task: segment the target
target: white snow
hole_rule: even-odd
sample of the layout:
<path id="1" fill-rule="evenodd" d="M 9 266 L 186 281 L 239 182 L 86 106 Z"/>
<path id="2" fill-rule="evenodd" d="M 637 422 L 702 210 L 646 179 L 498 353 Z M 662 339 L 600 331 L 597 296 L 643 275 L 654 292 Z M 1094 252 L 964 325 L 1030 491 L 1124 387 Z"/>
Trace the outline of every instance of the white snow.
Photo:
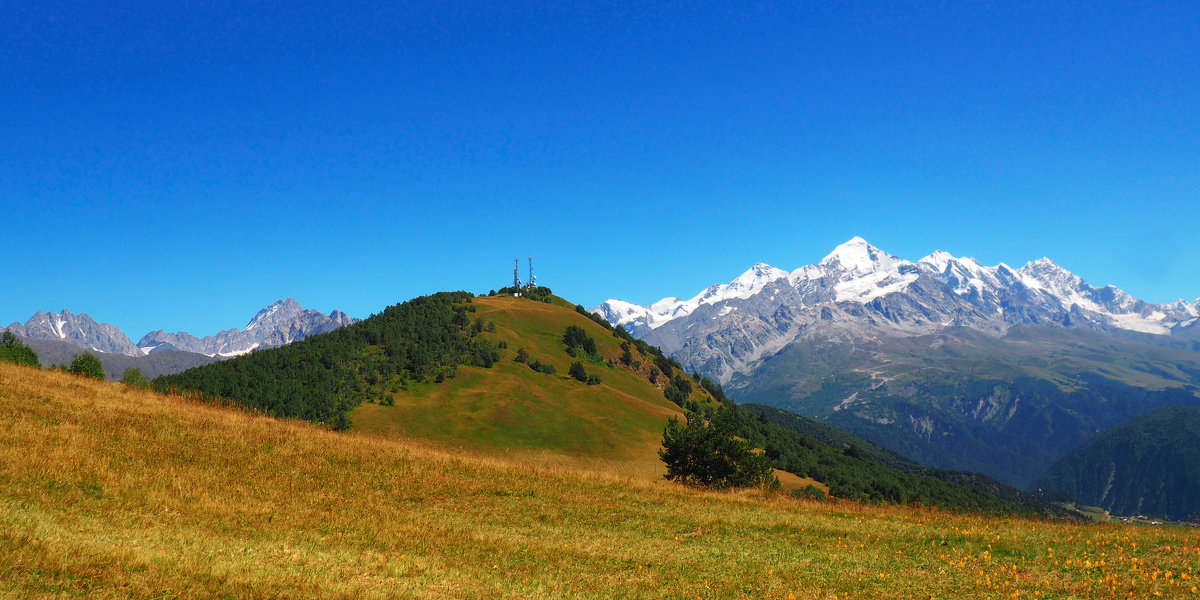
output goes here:
<path id="1" fill-rule="evenodd" d="M 647 307 L 615 299 L 606 301 L 593 312 L 606 311 L 608 317 L 623 325 L 640 323 L 651 329 L 691 314 L 702 305 L 752 298 L 772 282 L 783 279 L 798 289 L 832 289 L 834 300 L 866 303 L 876 298 L 905 290 L 923 273 L 953 286 L 952 291 L 961 296 L 976 294 L 984 298 L 1000 296 L 1019 282 L 1033 294 L 1034 300 L 1059 304 L 1065 311 L 1074 306 L 1115 327 L 1154 334 L 1166 334 L 1185 317 L 1200 318 L 1200 299 L 1191 305 L 1181 300 L 1169 305 L 1149 305 L 1159 309 L 1146 312 L 1147 305 L 1117 288 L 1109 286 L 1113 302 L 1104 301 L 1113 311 L 1092 298 L 1105 297 L 1082 279 L 1046 258 L 1032 261 L 1018 270 L 1002 263 L 989 267 L 970 257 L 958 258 L 940 249 L 913 263 L 879 250 L 860 237 L 856 236 L 837 247 L 816 265 L 807 265 L 789 272 L 759 262 L 730 283 L 712 285 L 688 301 L 673 297 L 665 298 Z M 724 305 L 717 316 L 725 316 L 734 311 L 736 306 Z M 773 294 L 768 301 L 776 302 Z"/>
<path id="2" fill-rule="evenodd" d="M 689 315 L 701 306 L 708 304 L 716 304 L 730 300 L 751 298 L 771 282 L 789 276 L 788 272 L 760 262 L 756 264 L 728 284 L 718 284 L 710 286 L 687 302 L 674 297 L 665 298 L 647 307 L 615 299 L 605 301 L 601 306 L 607 306 L 610 314 L 617 316 L 617 323 L 624 325 L 643 320 L 647 327 L 654 329 L 672 320 Z M 731 306 L 724 309 L 732 310 Z"/>
<path id="3" fill-rule="evenodd" d="M 886 253 L 872 246 L 860 237 L 856 236 L 849 241 L 839 246 L 818 264 L 830 275 L 835 274 L 839 275 L 839 281 L 834 286 L 837 301 L 853 301 L 865 303 L 875 298 L 903 290 L 918 278 L 919 274 L 915 272 L 901 274 L 900 267 L 913 265 L 912 263 Z"/>
<path id="4" fill-rule="evenodd" d="M 1155 312 L 1149 317 L 1143 317 L 1135 313 L 1119 314 L 1111 314 L 1107 315 L 1112 319 L 1112 324 L 1117 327 L 1123 329 L 1159 335 L 1170 334 L 1170 326 L 1164 325 L 1163 321 L 1166 315 L 1160 312 Z"/>
<path id="5" fill-rule="evenodd" d="M 260 345 L 260 342 L 257 342 L 247 348 L 238 350 L 217 352 L 217 355 L 224 357 L 230 357 L 243 355 L 249 353 Z"/>

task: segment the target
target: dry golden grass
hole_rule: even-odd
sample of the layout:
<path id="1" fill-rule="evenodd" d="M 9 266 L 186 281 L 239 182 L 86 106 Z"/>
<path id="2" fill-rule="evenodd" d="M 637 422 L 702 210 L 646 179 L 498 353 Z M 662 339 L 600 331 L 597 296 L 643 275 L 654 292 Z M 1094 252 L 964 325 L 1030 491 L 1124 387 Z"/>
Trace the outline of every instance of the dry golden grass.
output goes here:
<path id="1" fill-rule="evenodd" d="M 1200 538 L 1195 530 L 1066 524 L 957 515 L 922 509 L 804 502 L 756 492 L 712 493 L 596 472 L 533 466 L 480 454 L 436 450 L 413 442 L 324 430 L 305 423 L 281 421 L 63 374 L 0 364 L 0 597 L 417 597 L 444 598 L 520 597 L 808 598 L 1099 597 L 1195 597 Z"/>

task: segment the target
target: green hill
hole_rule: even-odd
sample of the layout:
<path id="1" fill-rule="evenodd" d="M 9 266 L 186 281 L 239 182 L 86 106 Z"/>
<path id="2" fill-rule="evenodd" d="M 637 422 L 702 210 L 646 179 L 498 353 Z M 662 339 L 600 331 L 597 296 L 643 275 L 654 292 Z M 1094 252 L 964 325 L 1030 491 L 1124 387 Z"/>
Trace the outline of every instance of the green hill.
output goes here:
<path id="1" fill-rule="evenodd" d="M 1200 407 L 1168 407 L 1151 412 L 1096 436 L 1055 463 L 1036 481 L 1039 487 L 1064 493 L 1080 503 L 1101 507 L 1113 514 L 1126 516 L 1147 515 L 1176 520 L 1200 520 Z"/>
<path id="2" fill-rule="evenodd" d="M 786 488 L 814 488 L 838 497 L 893 503 L 915 502 L 958 509 L 1011 512 L 1017 508 L 995 496 L 919 474 L 891 469 L 872 457 L 847 451 L 840 445 L 821 442 L 757 418 L 734 405 L 712 381 L 691 377 L 657 350 L 543 290 L 540 294 L 515 297 L 508 294 L 476 297 L 466 293 L 442 293 L 410 300 L 355 324 L 283 347 L 261 351 L 155 380 L 159 389 L 191 390 L 254 408 L 274 416 L 296 417 L 385 437 L 418 440 L 437 446 L 471 449 L 541 464 L 591 468 L 646 479 L 657 479 L 666 471 L 658 456 L 664 425 L 671 416 L 703 417 L 719 410 L 731 411 L 738 421 L 738 435 L 766 452 L 775 466 L 796 476 L 782 476 Z"/>

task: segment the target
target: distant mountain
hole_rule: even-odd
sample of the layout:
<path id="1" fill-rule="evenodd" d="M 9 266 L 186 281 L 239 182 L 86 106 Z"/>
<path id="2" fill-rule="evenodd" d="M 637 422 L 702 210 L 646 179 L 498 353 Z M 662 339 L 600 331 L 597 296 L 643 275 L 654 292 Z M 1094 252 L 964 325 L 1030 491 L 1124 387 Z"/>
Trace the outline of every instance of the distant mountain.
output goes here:
<path id="1" fill-rule="evenodd" d="M 117 326 L 107 323 L 98 323 L 87 314 L 75 315 L 65 308 L 59 313 L 38 311 L 23 324 L 14 322 L 7 328 L 15 334 L 29 339 L 59 340 L 87 350 L 133 356 L 144 355 Z"/>
<path id="2" fill-rule="evenodd" d="M 127 368 L 137 368 L 150 379 L 165 374 L 177 373 L 186 369 L 214 362 L 219 359 L 200 354 L 178 351 L 160 351 L 148 356 L 140 355 L 134 356 L 90 350 L 62 340 L 31 338 L 24 338 L 23 342 L 33 348 L 43 366 L 69 365 L 76 356 L 85 351 L 91 351 L 102 363 L 107 379 L 116 380 L 121 378 Z"/>
<path id="3" fill-rule="evenodd" d="M 304 309 L 295 299 L 287 298 L 275 302 L 258 312 L 249 322 L 244 330 L 228 329 L 211 336 L 200 338 L 186 332 L 169 333 L 159 330 L 148 333 L 136 344 L 143 354 L 151 354 L 165 350 L 178 350 L 216 357 L 228 357 L 241 355 L 256 349 L 279 347 L 318 333 L 330 331 L 359 321 L 336 309 L 328 315 L 318 311 Z"/>
<path id="4" fill-rule="evenodd" d="M 688 370 L 722 381 L 735 399 L 783 407 L 836 426 L 931 466 L 958 470 L 981 471 L 1011 485 L 1025 486 L 1059 457 L 1098 432 L 1158 407 L 1200 403 L 1200 338 L 1197 327 L 1200 301 L 1159 305 L 1141 301 L 1112 286 L 1096 288 L 1045 258 L 1015 269 L 1003 264 L 992 267 L 938 251 L 915 263 L 893 256 L 855 237 L 818 262 L 789 272 L 759 263 L 729 284 L 711 286 L 689 301 L 667 298 L 647 307 L 609 299 L 593 311 L 673 356 Z"/>
<path id="5" fill-rule="evenodd" d="M 684 365 L 728 383 L 736 373 L 749 373 L 757 362 L 815 330 L 841 326 L 899 336 L 936 333 L 948 327 L 963 327 L 998 336 L 1017 324 L 1039 324 L 1117 332 L 1137 332 L 1163 335 L 1176 334 L 1193 340 L 1199 332 L 1200 300 L 1159 305 L 1143 302 L 1114 287 L 1095 288 L 1045 257 L 1016 270 L 1002 263 L 990 268 L 971 258 L 957 258 L 940 250 L 914 263 L 895 257 L 856 237 L 838 247 L 818 263 L 787 272 L 759 262 L 729 284 L 710 286 L 689 301 L 667 298 L 646 307 L 610 298 L 592 311 L 677 357 Z"/>
<path id="6" fill-rule="evenodd" d="M 100 357 L 111 375 L 119 377 L 126 367 L 137 366 L 148 376 L 170 373 L 213 361 L 195 358 L 219 359 L 244 354 L 258 348 L 269 348 L 282 346 L 314 334 L 333 330 L 358 321 L 337 309 L 328 315 L 315 310 L 305 310 L 295 299 L 287 298 L 275 302 L 261 310 L 251 319 L 244 330 L 230 329 L 200 339 L 186 332 L 168 333 L 161 330 L 146 334 L 135 346 L 123 331 L 109 323 L 99 323 L 87 314 L 74 314 L 65 308 L 59 313 L 39 311 L 23 324 L 14 322 L 7 328 L 25 339 L 38 353 L 43 364 L 66 364 L 81 350 L 106 354 Z M 117 357 L 139 358 L 169 352 L 154 361 L 125 360 Z"/>
<path id="7" fill-rule="evenodd" d="M 1178 520 L 1200 521 L 1200 407 L 1170 407 L 1151 412 L 1096 436 L 1055 463 L 1037 481 L 1038 487 L 1062 491 L 1084 504 L 1101 507 L 1113 514 L 1129 516 L 1146 515 Z"/>

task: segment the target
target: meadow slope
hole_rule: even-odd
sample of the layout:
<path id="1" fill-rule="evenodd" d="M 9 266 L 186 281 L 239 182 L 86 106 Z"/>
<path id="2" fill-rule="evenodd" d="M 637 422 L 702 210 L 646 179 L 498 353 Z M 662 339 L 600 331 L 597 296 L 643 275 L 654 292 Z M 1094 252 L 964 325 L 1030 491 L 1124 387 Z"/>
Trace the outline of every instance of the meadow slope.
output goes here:
<path id="1" fill-rule="evenodd" d="M 1072 524 L 966 516 L 919 508 L 806 502 L 757 492 L 713 493 L 595 471 L 538 466 L 468 450 L 444 451 L 411 440 L 331 431 L 308 423 L 280 420 L 59 373 L 0 363 L 0 597 L 430 597 L 897 598 L 938 597 L 1196 597 L 1196 569 L 1200 568 L 1200 533 L 1191 529 Z"/>

